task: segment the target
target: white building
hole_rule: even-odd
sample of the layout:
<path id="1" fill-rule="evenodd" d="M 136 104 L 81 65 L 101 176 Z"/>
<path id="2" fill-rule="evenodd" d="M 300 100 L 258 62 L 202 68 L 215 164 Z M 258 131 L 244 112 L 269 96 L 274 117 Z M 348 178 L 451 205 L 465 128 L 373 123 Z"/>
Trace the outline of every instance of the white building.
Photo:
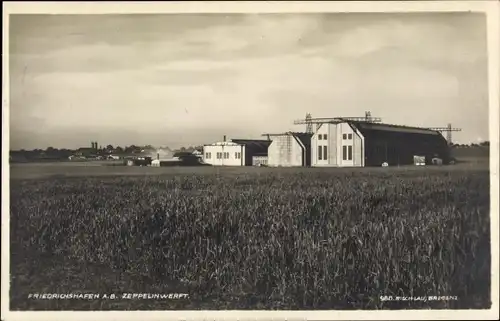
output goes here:
<path id="1" fill-rule="evenodd" d="M 364 162 L 362 154 L 362 150 L 364 137 L 355 127 L 346 122 L 339 123 L 326 123 L 320 124 L 316 132 L 312 137 L 311 142 L 311 150 L 312 166 L 321 167 L 355 167 L 364 166 Z"/>
<path id="2" fill-rule="evenodd" d="M 268 166 L 281 166 L 285 167 L 302 166 L 311 166 L 311 138 L 312 134 L 302 133 L 286 132 L 288 133 L 270 135 L 272 138 L 272 142 L 268 149 Z"/>
<path id="3" fill-rule="evenodd" d="M 256 156 L 267 156 L 267 148 L 271 142 L 266 140 L 256 140 L 232 139 L 229 141 L 225 141 L 204 145 L 203 150 L 203 159 L 204 163 L 216 166 L 251 166 L 253 157 Z"/>
<path id="4" fill-rule="evenodd" d="M 161 148 L 161 147 L 157 149 L 156 148 L 155 152 L 150 155 L 152 157 L 155 159 L 160 160 L 165 160 L 172 159 L 174 153 L 173 152 L 170 148 L 166 147 L 167 148 Z"/>
<path id="5" fill-rule="evenodd" d="M 268 157 L 266 156 L 253 156 L 252 159 L 252 166 L 267 166 L 268 164 Z"/>

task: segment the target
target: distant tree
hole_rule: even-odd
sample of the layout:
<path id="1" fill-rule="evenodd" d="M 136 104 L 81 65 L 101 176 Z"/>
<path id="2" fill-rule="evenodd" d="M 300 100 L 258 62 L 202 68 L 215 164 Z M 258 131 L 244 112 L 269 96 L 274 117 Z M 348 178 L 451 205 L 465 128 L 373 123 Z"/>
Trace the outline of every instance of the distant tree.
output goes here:
<path id="1" fill-rule="evenodd" d="M 136 148 L 136 146 L 134 145 L 130 145 L 132 146 L 125 146 L 125 152 L 130 153 L 132 153 Z"/>
<path id="2" fill-rule="evenodd" d="M 108 151 L 114 150 L 114 147 L 111 145 L 107 145 L 106 148 Z"/>
<path id="3" fill-rule="evenodd" d="M 489 147 L 490 146 L 490 142 L 488 141 L 483 141 L 485 142 L 481 142 L 480 145 L 481 146 L 485 147 Z"/>
<path id="4" fill-rule="evenodd" d="M 119 146 L 118 145 L 115 149 L 115 151 L 119 152 L 123 152 L 123 148 Z"/>

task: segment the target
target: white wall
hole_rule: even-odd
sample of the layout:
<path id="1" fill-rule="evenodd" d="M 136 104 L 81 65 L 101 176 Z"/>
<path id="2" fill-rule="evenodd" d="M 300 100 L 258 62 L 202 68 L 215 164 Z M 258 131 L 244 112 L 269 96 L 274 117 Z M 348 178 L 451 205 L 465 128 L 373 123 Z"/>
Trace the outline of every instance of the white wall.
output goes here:
<path id="1" fill-rule="evenodd" d="M 223 142 L 210 145 L 205 145 L 203 149 L 203 159 L 205 163 L 210 164 L 216 166 L 244 166 L 244 146 L 230 142 Z M 228 158 L 224 158 L 224 153 L 228 153 Z M 217 153 L 221 153 L 219 158 L 217 157 Z M 241 157 L 237 157 L 236 153 L 239 153 Z"/>
<path id="2" fill-rule="evenodd" d="M 333 162 L 331 158 L 332 152 L 331 150 L 335 148 L 334 141 L 332 145 L 332 135 L 330 134 L 332 126 L 334 128 L 336 124 L 332 124 L 324 123 L 326 124 L 321 124 L 311 139 L 311 166 L 335 166 L 335 162 Z M 327 152 L 325 156 L 323 146 L 326 146 Z M 319 152 L 320 146 L 322 150 L 321 153 L 321 160 L 319 156 Z M 326 134 L 326 139 L 324 138 Z M 321 136 L 321 139 L 318 138 Z M 335 151 L 332 153 L 335 154 Z"/>
<path id="3" fill-rule="evenodd" d="M 338 126 L 338 132 L 339 134 L 337 139 L 338 145 L 338 153 L 337 157 L 338 163 L 340 167 L 350 167 L 354 166 L 354 132 L 350 126 L 346 123 L 339 123 Z M 346 148 L 346 155 L 344 155 L 344 145 Z M 349 156 L 349 149 L 351 149 L 351 152 Z M 346 156 L 346 159 L 343 158 Z"/>
<path id="4" fill-rule="evenodd" d="M 337 160 L 340 167 L 359 167 L 364 165 L 363 154 L 364 156 L 364 137 L 358 131 L 353 129 L 348 123 L 340 123 L 336 126 L 338 127 L 337 147 Z M 344 159 L 344 146 L 346 146 L 346 159 Z M 352 151 L 349 154 L 349 149 Z"/>
<path id="5" fill-rule="evenodd" d="M 285 167 L 298 166 L 303 166 L 303 156 L 304 150 L 300 144 L 294 136 L 290 135 L 281 135 L 273 137 L 272 142 L 268 148 L 268 166 L 281 166 Z M 288 150 L 288 139 L 290 146 L 290 150 Z"/>
<path id="6" fill-rule="evenodd" d="M 321 125 L 312 138 L 311 147 L 312 166 L 321 167 L 321 166 L 340 167 L 349 167 L 364 166 L 364 137 L 358 132 L 353 130 L 348 123 L 344 123 L 332 124 L 326 123 Z M 322 152 L 322 160 L 319 159 L 319 147 L 327 146 L 327 157 L 325 158 Z M 343 146 L 346 146 L 346 158 L 344 161 L 343 152 Z M 349 160 L 349 145 L 351 149 L 351 157 Z M 324 139 L 326 133 L 328 139 Z M 318 139 L 321 134 L 322 139 Z M 346 139 L 344 139 L 344 134 L 346 135 Z"/>
<path id="7" fill-rule="evenodd" d="M 362 167 L 365 166 L 365 140 L 363 135 L 356 128 L 354 131 L 353 142 L 354 146 L 353 150 L 354 166 L 358 167 Z"/>

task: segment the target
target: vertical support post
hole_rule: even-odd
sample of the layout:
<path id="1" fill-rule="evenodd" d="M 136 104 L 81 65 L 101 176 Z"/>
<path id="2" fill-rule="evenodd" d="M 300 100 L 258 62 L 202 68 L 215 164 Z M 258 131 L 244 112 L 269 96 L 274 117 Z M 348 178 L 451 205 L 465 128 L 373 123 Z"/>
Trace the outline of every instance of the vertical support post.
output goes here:
<path id="1" fill-rule="evenodd" d="M 452 128 L 451 123 L 448 124 L 447 137 L 448 145 L 452 145 Z"/>
<path id="2" fill-rule="evenodd" d="M 306 131 L 307 133 L 311 133 L 313 132 L 312 123 L 312 117 L 310 113 L 307 113 L 306 116 Z"/>

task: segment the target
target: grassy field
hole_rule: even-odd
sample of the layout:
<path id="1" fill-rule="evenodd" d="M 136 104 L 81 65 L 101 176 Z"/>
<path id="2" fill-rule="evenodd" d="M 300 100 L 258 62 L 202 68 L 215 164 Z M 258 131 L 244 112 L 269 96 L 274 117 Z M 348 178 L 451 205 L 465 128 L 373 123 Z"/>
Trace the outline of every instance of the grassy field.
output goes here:
<path id="1" fill-rule="evenodd" d="M 172 309 L 370 309 L 393 308 L 490 308 L 490 271 L 489 174 L 487 162 L 477 161 L 450 166 L 421 168 L 414 167 L 349 169 L 223 168 L 155 168 L 88 166 L 66 166 L 27 164 L 11 166 L 11 203 L 10 226 L 11 250 L 11 310 Z M 183 300 L 29 300 L 28 293 L 65 293 L 73 291 L 108 293 L 188 293 L 190 298 Z M 396 296 L 457 296 L 459 300 L 423 302 L 381 302 L 380 296 Z"/>

